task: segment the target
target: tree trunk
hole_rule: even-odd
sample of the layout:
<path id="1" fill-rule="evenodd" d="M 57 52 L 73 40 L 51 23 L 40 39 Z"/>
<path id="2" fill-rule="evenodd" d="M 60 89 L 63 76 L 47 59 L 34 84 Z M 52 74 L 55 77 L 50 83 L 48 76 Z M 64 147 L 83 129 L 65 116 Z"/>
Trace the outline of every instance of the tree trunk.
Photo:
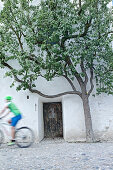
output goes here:
<path id="1" fill-rule="evenodd" d="M 92 122 L 90 110 L 89 102 L 88 95 L 87 94 L 83 94 L 82 97 L 83 102 L 84 114 L 85 120 L 86 134 L 86 142 L 95 142 L 94 134 L 93 131 L 92 126 Z"/>

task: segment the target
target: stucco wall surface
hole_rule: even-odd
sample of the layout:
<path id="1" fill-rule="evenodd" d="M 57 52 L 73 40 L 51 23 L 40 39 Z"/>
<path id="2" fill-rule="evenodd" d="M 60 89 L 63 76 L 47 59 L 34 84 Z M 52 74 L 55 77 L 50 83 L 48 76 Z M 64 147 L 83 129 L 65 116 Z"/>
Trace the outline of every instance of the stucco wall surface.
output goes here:
<path id="1" fill-rule="evenodd" d="M 38 96 L 40 95 L 30 93 L 29 91 L 21 91 L 17 92 L 15 87 L 11 88 L 10 87 L 12 80 L 11 78 L 3 78 L 5 71 L 0 69 L 0 111 L 3 107 L 4 105 L 4 97 L 10 94 L 13 98 L 14 103 L 18 106 L 21 111 L 23 115 L 23 119 L 22 120 L 18 125 L 19 126 L 28 126 L 33 129 L 33 130 L 35 134 L 37 142 L 38 141 L 42 140 L 44 136 L 43 110 L 43 103 L 46 102 L 62 102 L 63 120 L 63 136 L 66 141 L 84 141 L 85 139 L 85 127 L 84 118 L 83 107 L 81 99 L 77 96 L 73 95 L 69 95 L 62 97 L 54 99 L 48 99 Z M 113 140 L 113 96 L 107 96 L 106 94 L 102 94 L 102 95 L 94 97 L 92 95 L 90 98 L 90 103 L 92 120 L 93 128 L 96 138 L 104 140 Z M 70 85 L 62 78 L 55 78 L 52 82 L 48 82 L 41 78 L 39 78 L 37 84 L 37 89 L 42 91 L 43 93 L 51 95 L 66 91 L 71 90 Z M 0 11 L 3 7 L 3 4 L 0 0 Z M 40 2 L 36 0 L 35 0 L 32 2 L 35 4 Z M 12 62 L 13 66 L 14 65 L 16 64 Z M 29 99 L 27 99 L 27 96 L 29 96 Z M 7 116 L 6 121 L 8 118 Z M 111 2 L 110 5 L 111 7 Z"/>
<path id="2" fill-rule="evenodd" d="M 93 97 L 92 95 L 89 100 L 90 102 L 91 115 L 92 119 L 92 124 L 94 132 L 96 139 L 101 140 L 113 140 L 113 96 L 108 96 L 105 94 L 103 94 L 99 96 Z M 64 115 L 63 113 L 64 129 L 64 137 L 66 141 L 84 141 L 85 139 L 85 126 L 83 109 L 83 105 L 81 99 L 77 96 L 71 95 L 73 96 L 67 96 L 63 98 L 63 109 Z"/>
<path id="3" fill-rule="evenodd" d="M 5 72 L 4 70 L 0 70 L 0 110 L 2 110 L 5 104 L 5 99 L 4 101 L 5 96 L 10 95 L 13 97 L 13 101 L 17 106 L 22 113 L 23 117 L 23 118 L 18 125 L 18 127 L 21 126 L 28 126 L 34 130 L 36 136 L 38 136 L 38 127 L 37 123 L 38 119 L 38 113 L 37 115 L 38 109 L 38 98 L 35 94 L 31 94 L 27 91 L 23 91 L 17 92 L 15 88 L 16 87 L 10 88 L 10 87 L 12 80 L 9 78 L 3 78 L 4 72 Z M 13 116 L 11 115 L 7 117 L 6 120 Z M 29 96 L 29 99 L 27 99 L 27 96 Z"/>
<path id="4" fill-rule="evenodd" d="M 5 96 L 10 95 L 13 97 L 13 102 L 18 106 L 21 111 L 23 115 L 23 120 L 18 124 L 18 128 L 20 126 L 28 126 L 33 129 L 34 132 L 36 137 L 36 141 L 41 141 L 44 137 L 44 132 L 43 111 L 43 103 L 48 102 L 62 102 L 62 108 L 63 114 L 62 112 L 63 120 L 63 136 L 66 141 L 84 141 L 85 139 L 85 127 L 84 118 L 83 107 L 82 103 L 81 98 L 75 95 L 66 95 L 66 96 L 54 99 L 48 99 L 38 96 L 40 95 L 30 93 L 29 91 L 21 91 L 17 92 L 15 87 L 10 88 L 10 83 L 11 85 L 12 79 L 10 78 L 4 78 L 3 76 L 5 72 L 5 70 L 0 70 L 0 110 L 3 108 L 4 104 L 4 100 Z M 106 94 L 102 94 L 102 95 L 94 97 L 92 95 L 90 98 L 90 103 L 92 120 L 93 128 L 96 138 L 104 140 L 113 140 L 113 96 L 107 96 Z M 60 78 L 61 79 L 57 79 L 52 82 L 48 82 L 44 80 L 42 86 L 40 84 L 42 92 L 44 91 L 47 94 L 51 93 L 52 94 L 57 93 L 62 91 L 70 90 L 70 86 L 68 86 L 64 80 Z M 27 99 L 27 96 L 29 96 L 29 99 Z M 7 116 L 6 121 L 8 118 Z M 10 117 L 12 116 L 11 114 Z"/>

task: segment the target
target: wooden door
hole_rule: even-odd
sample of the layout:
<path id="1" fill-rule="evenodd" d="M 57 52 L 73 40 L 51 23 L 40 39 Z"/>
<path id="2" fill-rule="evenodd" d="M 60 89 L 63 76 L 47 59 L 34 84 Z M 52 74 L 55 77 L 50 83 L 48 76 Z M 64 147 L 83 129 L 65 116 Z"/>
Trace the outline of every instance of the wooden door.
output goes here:
<path id="1" fill-rule="evenodd" d="M 62 114 L 62 104 L 58 102 L 59 103 L 45 103 L 43 104 L 44 120 L 44 136 L 48 138 L 61 137 L 63 137 L 63 129 Z"/>

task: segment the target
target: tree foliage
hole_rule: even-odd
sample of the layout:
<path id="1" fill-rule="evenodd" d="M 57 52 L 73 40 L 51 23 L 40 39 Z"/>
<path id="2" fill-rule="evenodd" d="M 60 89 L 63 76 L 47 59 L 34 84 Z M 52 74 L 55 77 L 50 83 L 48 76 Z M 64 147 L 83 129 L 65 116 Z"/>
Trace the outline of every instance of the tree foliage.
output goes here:
<path id="1" fill-rule="evenodd" d="M 112 37 L 110 33 L 111 31 L 111 22 L 112 24 L 111 12 L 107 6 L 110 0 L 93 0 L 95 1 L 87 0 L 75 0 L 72 2 L 69 0 L 49 0 L 41 1 L 40 5 L 34 6 L 32 4 L 32 0 L 4 0 L 4 7 L 0 15 L 0 63 L 1 67 L 7 67 L 11 70 L 7 72 L 6 76 L 15 76 L 16 80 L 20 80 L 20 84 L 17 88 L 18 90 L 23 89 L 31 88 L 35 87 L 34 81 L 37 80 L 37 77 L 42 76 L 48 80 L 50 80 L 56 76 L 63 76 L 66 78 L 68 77 L 72 82 L 74 78 L 76 78 L 87 83 L 88 79 L 87 75 L 87 71 L 88 71 L 95 76 L 97 84 L 97 93 L 105 92 L 109 94 L 113 93 L 113 58 L 111 45 Z M 18 62 L 17 68 L 10 65 L 10 61 L 15 60 Z M 82 70 L 76 70 L 79 66 Z M 43 73 L 42 70 L 46 70 Z"/>
<path id="2" fill-rule="evenodd" d="M 6 76 L 14 77 L 14 82 L 11 84 L 14 85 L 15 81 L 20 82 L 16 90 L 28 89 L 32 92 L 48 98 L 57 97 L 68 94 L 75 94 L 80 96 L 83 102 L 86 130 L 86 141 L 90 142 L 95 141 L 92 126 L 89 102 L 89 97 L 93 90 L 95 85 L 94 80 L 96 80 L 97 94 L 104 92 L 108 94 L 113 94 L 113 56 L 112 45 L 113 31 L 111 30 L 112 24 L 112 16 L 111 9 L 108 8 L 108 5 L 111 0 L 72 0 L 74 1 L 66 0 L 42 0 L 39 5 L 33 5 L 31 0 L 4 0 L 4 7 L 0 14 L 0 68 L 8 67 L 9 71 L 7 71 Z M 45 78 L 46 80 L 50 81 L 55 77 L 64 77 L 70 85 L 72 90 L 51 96 L 39 91 L 36 87 L 37 80 L 40 76 Z M 77 90 L 75 82 L 75 78 L 80 86 Z"/>

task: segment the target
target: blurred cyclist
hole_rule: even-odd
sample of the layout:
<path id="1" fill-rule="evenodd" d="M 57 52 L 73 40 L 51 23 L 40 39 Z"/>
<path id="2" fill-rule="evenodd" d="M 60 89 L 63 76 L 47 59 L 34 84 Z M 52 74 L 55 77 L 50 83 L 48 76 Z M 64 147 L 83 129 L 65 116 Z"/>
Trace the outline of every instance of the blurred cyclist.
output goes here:
<path id="1" fill-rule="evenodd" d="M 8 115 L 8 114 L 12 112 L 14 115 L 9 121 L 8 119 L 8 122 L 11 126 L 11 135 L 12 139 L 9 143 L 8 145 L 13 145 L 15 142 L 15 127 L 17 124 L 20 119 L 21 121 L 22 116 L 21 112 L 19 110 L 16 106 L 12 101 L 12 97 L 11 96 L 7 96 L 6 98 L 5 96 L 6 104 L 6 105 L 0 113 L 0 115 L 4 113 L 7 109 L 9 109 L 8 113 L 3 116 L 4 117 Z"/>

